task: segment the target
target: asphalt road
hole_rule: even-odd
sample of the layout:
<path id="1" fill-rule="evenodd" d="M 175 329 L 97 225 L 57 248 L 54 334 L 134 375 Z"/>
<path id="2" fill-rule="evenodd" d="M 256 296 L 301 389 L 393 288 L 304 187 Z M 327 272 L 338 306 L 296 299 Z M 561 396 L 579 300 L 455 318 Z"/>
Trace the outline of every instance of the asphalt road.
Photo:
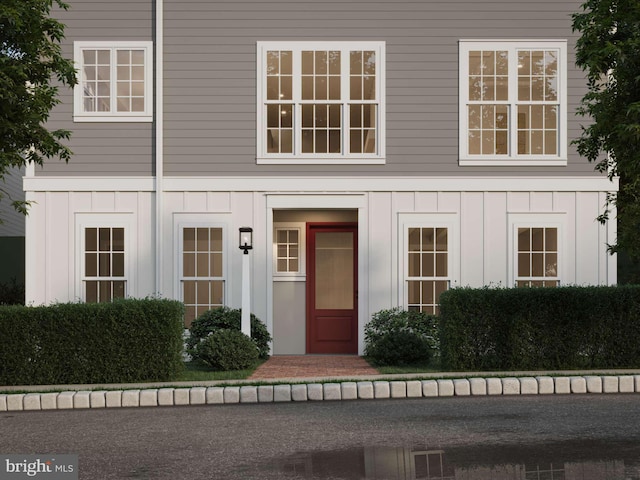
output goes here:
<path id="1" fill-rule="evenodd" d="M 175 407 L 0 413 L 0 454 L 65 453 L 79 454 L 80 479 L 142 478 L 147 479 L 381 478 L 525 478 L 525 470 L 564 470 L 552 478 L 598 479 L 640 479 L 640 395 L 597 395 L 478 397 L 242 405 Z M 527 474 L 526 478 L 551 478 L 549 474 L 535 477 Z M 521 476 L 511 473 L 513 469 L 522 469 Z M 478 476 L 472 472 L 495 472 Z"/>

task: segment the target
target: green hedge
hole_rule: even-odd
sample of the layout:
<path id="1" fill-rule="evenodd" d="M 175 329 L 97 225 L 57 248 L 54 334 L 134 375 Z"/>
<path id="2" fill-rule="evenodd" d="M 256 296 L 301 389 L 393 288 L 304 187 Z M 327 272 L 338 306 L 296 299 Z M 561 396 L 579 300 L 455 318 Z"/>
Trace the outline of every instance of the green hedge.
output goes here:
<path id="1" fill-rule="evenodd" d="M 515 289 L 487 288 L 480 289 L 458 288 L 443 293 L 440 298 L 440 331 L 442 366 L 447 369 L 472 371 L 593 368 L 640 368 L 640 286 L 604 287 L 519 288 Z"/>
<path id="2" fill-rule="evenodd" d="M 110 303 L 88 304 L 79 303 L 59 304 L 44 307 L 0 306 L 0 385 L 111 383 L 172 380 L 182 369 L 183 331 L 183 304 L 177 301 L 153 299 L 125 299 Z"/>

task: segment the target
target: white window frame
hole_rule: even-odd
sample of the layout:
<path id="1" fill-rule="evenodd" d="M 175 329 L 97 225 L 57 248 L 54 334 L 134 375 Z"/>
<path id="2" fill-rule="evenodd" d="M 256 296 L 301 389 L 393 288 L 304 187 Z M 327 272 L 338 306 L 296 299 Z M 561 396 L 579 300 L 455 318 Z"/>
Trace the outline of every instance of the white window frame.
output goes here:
<path id="1" fill-rule="evenodd" d="M 78 84 L 74 86 L 74 114 L 73 118 L 75 122 L 153 122 L 153 42 L 147 41 L 75 41 L 74 46 L 74 60 L 78 78 Z M 144 94 L 144 112 L 118 112 L 116 108 L 116 91 L 117 85 L 116 80 L 116 64 L 114 60 L 117 50 L 144 50 L 144 73 L 145 77 Z M 111 50 L 111 83 L 110 88 L 111 112 L 84 112 L 83 89 L 84 72 L 82 51 L 86 50 Z"/>
<path id="2" fill-rule="evenodd" d="M 459 40 L 459 166 L 567 166 L 568 135 L 567 130 L 567 40 L 514 40 Z M 519 155 L 517 151 L 518 119 L 516 113 L 518 104 L 527 103 L 518 101 L 517 50 L 558 50 L 558 105 L 557 153 L 553 155 Z M 508 141 L 510 154 L 504 155 L 468 155 L 468 116 L 467 109 L 469 102 L 469 52 L 475 50 L 496 50 L 507 51 L 509 56 L 509 71 L 508 82 L 509 98 L 506 103 L 510 109 L 509 122 Z"/>
<path id="3" fill-rule="evenodd" d="M 135 270 L 133 266 L 138 252 L 134 249 L 137 244 L 136 233 L 133 214 L 107 213 L 76 213 L 75 251 L 76 265 L 76 288 L 75 297 L 86 302 L 86 291 L 84 287 L 86 278 L 85 271 L 85 228 L 124 228 L 124 277 L 117 277 L 125 281 L 125 297 L 136 297 L 137 291 Z"/>
<path id="4" fill-rule="evenodd" d="M 273 227 L 273 276 L 275 281 L 304 281 L 306 278 L 306 224 L 303 222 L 274 222 Z M 277 268 L 277 262 L 278 258 L 277 251 L 278 244 L 277 239 L 277 234 L 278 230 L 298 230 L 298 271 L 294 272 L 279 272 Z"/>
<path id="5" fill-rule="evenodd" d="M 409 264 L 408 245 L 410 228 L 447 228 L 447 243 L 448 263 L 447 267 L 448 275 L 445 279 L 449 281 L 449 289 L 459 284 L 460 280 L 460 234 L 459 215 L 454 213 L 435 213 L 431 214 L 417 213 L 399 214 L 399 255 L 401 255 L 401 271 L 399 277 L 400 283 L 399 290 L 402 294 L 401 304 L 405 310 L 409 308 L 409 294 L 408 281 L 418 277 L 409 277 Z"/>
<path id="6" fill-rule="evenodd" d="M 385 120 L 386 116 L 385 99 L 385 41 L 258 41 L 257 49 L 257 164 L 299 164 L 304 165 L 327 164 L 385 164 Z M 300 85 L 301 71 L 300 62 L 294 57 L 304 50 L 339 50 L 343 53 L 341 57 L 341 89 L 343 110 L 341 126 L 342 136 L 342 154 L 322 153 L 304 154 L 300 152 L 301 138 L 301 126 L 295 122 L 301 118 L 301 89 Z M 378 112 L 376 130 L 377 153 L 360 153 L 356 154 L 346 153 L 349 129 L 349 115 L 346 108 L 352 101 L 348 99 L 349 71 L 349 54 L 351 50 L 376 51 L 376 85 Z M 290 103 L 294 104 L 293 154 L 281 154 L 267 153 L 266 123 L 266 94 L 267 90 L 266 59 L 267 51 L 274 50 L 293 51 L 293 98 Z"/>
<path id="7" fill-rule="evenodd" d="M 204 220 L 198 221 L 192 221 L 187 220 L 178 222 L 175 229 L 177 250 L 175 255 L 176 261 L 176 287 L 175 291 L 178 300 L 184 302 L 184 296 L 183 281 L 188 280 L 201 280 L 205 281 L 216 280 L 221 280 L 223 283 L 223 294 L 222 305 L 227 307 L 228 303 L 230 283 L 228 274 L 229 256 L 230 254 L 229 227 L 227 223 L 214 221 L 209 222 Z M 218 228 L 222 229 L 222 277 L 186 277 L 183 275 L 184 269 L 184 239 L 183 232 L 185 228 Z"/>
<path id="8" fill-rule="evenodd" d="M 518 228 L 557 228 L 557 253 L 558 257 L 557 264 L 557 273 L 556 277 L 559 287 L 568 282 L 566 276 L 568 271 L 567 264 L 569 257 L 566 247 L 567 243 L 565 237 L 567 229 L 566 222 L 566 214 L 562 212 L 553 212 L 549 213 L 514 213 L 508 214 L 509 235 L 508 240 L 508 287 L 516 287 L 516 282 L 519 277 L 517 273 L 518 265 Z M 544 281 L 544 276 L 539 278 Z"/>

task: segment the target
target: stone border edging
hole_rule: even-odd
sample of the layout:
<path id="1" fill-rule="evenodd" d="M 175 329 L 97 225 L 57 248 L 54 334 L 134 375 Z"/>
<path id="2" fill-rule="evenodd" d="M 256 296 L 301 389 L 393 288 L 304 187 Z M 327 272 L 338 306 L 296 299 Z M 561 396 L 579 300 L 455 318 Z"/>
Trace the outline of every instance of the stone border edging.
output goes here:
<path id="1" fill-rule="evenodd" d="M 360 399 L 423 398 L 462 396 L 530 395 L 606 393 L 640 393 L 640 375 L 586 375 L 582 376 L 489 377 L 453 378 L 430 380 L 376 380 L 323 383 L 231 386 L 213 386 L 209 387 L 134 389 L 122 390 L 68 391 L 49 393 L 0 394 L 0 412 L 19 411 L 168 406 L 242 404 L 285 402 L 352 400 Z"/>

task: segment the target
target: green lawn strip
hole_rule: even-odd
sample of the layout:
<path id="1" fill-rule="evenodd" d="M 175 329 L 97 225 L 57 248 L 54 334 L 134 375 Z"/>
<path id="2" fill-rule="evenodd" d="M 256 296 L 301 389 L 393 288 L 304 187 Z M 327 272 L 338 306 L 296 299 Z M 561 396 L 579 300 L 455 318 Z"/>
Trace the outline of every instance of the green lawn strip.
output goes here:
<path id="1" fill-rule="evenodd" d="M 287 385 L 326 384 L 345 383 L 354 383 L 366 381 L 374 382 L 383 381 L 391 382 L 396 381 L 450 380 L 480 378 L 534 378 L 538 376 L 555 377 L 622 375 L 639 375 L 640 371 L 617 371 L 617 373 L 609 371 L 599 371 L 591 372 L 587 371 L 535 372 L 530 373 L 517 371 L 513 372 L 475 372 L 469 375 L 461 371 L 459 376 L 454 372 L 435 373 L 422 375 L 418 374 L 404 374 L 392 376 L 382 376 L 371 379 L 366 377 L 354 378 L 326 378 L 291 380 L 283 380 L 235 381 L 231 380 L 213 384 L 206 382 L 199 382 L 187 385 L 168 382 L 160 385 L 152 382 L 146 387 L 141 384 L 122 385 L 121 387 L 99 387 L 47 389 L 42 391 L 30 390 L 0 390 L 0 394 L 57 393 L 68 391 L 108 391 L 131 390 L 147 390 L 165 388 L 181 389 L 199 387 L 248 387 Z"/>

